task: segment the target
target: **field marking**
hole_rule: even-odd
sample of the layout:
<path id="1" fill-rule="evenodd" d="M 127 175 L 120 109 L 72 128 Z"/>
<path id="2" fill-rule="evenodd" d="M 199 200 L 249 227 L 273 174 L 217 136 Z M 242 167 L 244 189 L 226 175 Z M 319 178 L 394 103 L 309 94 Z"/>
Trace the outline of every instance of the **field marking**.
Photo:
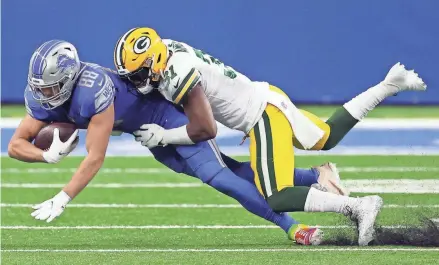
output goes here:
<path id="1" fill-rule="evenodd" d="M 358 173 L 365 172 L 439 172 L 439 167 L 400 167 L 395 166 L 391 167 L 337 167 L 340 172 Z"/>
<path id="2" fill-rule="evenodd" d="M 79 208 L 177 208 L 175 209 L 182 208 L 242 208 L 241 204 L 90 204 L 70 204 L 66 207 Z M 6 203 L 1 203 L 0 206 L 2 208 L 28 208 L 33 206 L 34 204 L 7 203 Z"/>
<path id="3" fill-rule="evenodd" d="M 366 172 L 364 173 L 377 172 L 439 172 L 439 167 L 406 167 L 388 166 L 386 167 L 338 167 L 338 170 L 343 173 L 343 172 L 354 173 L 359 173 Z M 165 174 L 180 174 L 174 172 L 169 169 L 165 168 L 103 168 L 99 170 L 99 174 Z M 1 169 L 1 173 L 14 174 L 51 174 L 68 173 L 72 173 L 76 172 L 77 168 L 10 168 Z"/>
<path id="4" fill-rule="evenodd" d="M 438 252 L 439 248 L 375 248 L 369 247 L 365 248 L 352 247 L 348 248 L 289 248 L 277 249 L 273 248 L 245 249 L 2 249 L 1 252 L 33 252 L 31 253 L 40 252 L 47 252 L 70 253 L 113 253 L 117 252 L 121 253 L 132 252 L 203 252 Z"/>
<path id="5" fill-rule="evenodd" d="M 174 172 L 169 169 L 165 168 L 102 168 L 99 170 L 99 174 L 180 174 Z M 6 168 L 1 170 L 2 173 L 13 174 L 49 174 L 68 173 L 72 173 L 76 172 L 77 168 L 18 168 Z M 439 168 L 438 169 L 439 172 Z"/>
<path id="6" fill-rule="evenodd" d="M 365 193 L 407 193 L 412 194 L 435 193 L 439 193 L 439 179 L 425 179 L 421 180 L 409 179 L 367 179 L 351 180 L 342 180 L 342 184 L 349 190 L 352 192 Z M 88 185 L 89 188 L 168 188 L 190 188 L 209 187 L 200 182 L 188 182 L 186 183 L 132 183 L 128 184 L 120 183 L 114 183 L 92 184 Z M 66 185 L 63 183 L 1 183 L 0 188 L 32 188 L 36 189 L 43 188 L 62 188 Z"/>
<path id="7" fill-rule="evenodd" d="M 365 193 L 407 193 L 411 194 L 434 193 L 439 193 L 439 179 L 426 179 L 422 180 L 406 179 L 361 179 L 357 180 L 342 180 L 342 184 L 349 190 L 352 192 Z"/>
<path id="8" fill-rule="evenodd" d="M 118 183 L 106 183 L 104 184 L 90 184 L 86 187 L 91 188 L 188 188 L 201 187 L 204 185 L 201 183 L 134 183 L 130 184 Z M 1 183 L 0 187 L 3 188 L 62 188 L 66 185 L 61 183 L 56 184 L 32 183 Z"/>
<path id="9" fill-rule="evenodd" d="M 183 229 L 197 229 L 204 230 L 227 229 L 281 229 L 277 226 L 271 225 L 155 225 L 133 226 L 109 225 L 103 225 L 101 226 L 0 226 L 0 229 L 9 230 L 133 230 L 137 229 L 152 230 Z M 322 226 L 318 225 L 310 226 L 314 227 L 318 227 L 324 229 L 338 229 L 355 228 L 355 226 L 347 225 Z M 393 225 L 389 226 L 380 226 L 383 228 L 393 229 L 398 228 L 406 228 L 412 226 L 404 225 Z"/>
<path id="10" fill-rule="evenodd" d="M 183 208 L 228 208 L 242 208 L 241 204 L 101 204 L 85 203 L 83 204 L 68 204 L 68 208 L 123 208 L 121 209 L 128 208 L 172 208 L 176 209 Z M 388 204 L 383 206 L 383 208 L 399 209 L 400 208 L 439 208 L 439 204 L 413 205 Z M 11 203 L 1 203 L 0 206 L 2 208 L 30 208 L 35 204 Z"/>
<path id="11" fill-rule="evenodd" d="M 396 147 L 395 146 L 373 145 L 361 146 L 355 145 L 343 146 L 341 143 L 337 148 L 326 151 L 316 151 L 296 150 L 295 155 L 298 156 L 363 156 L 361 155 L 370 156 L 418 156 L 439 156 L 439 146 L 427 146 L 423 145 L 417 146 L 413 145 Z M 135 147 L 131 149 L 131 144 L 128 148 L 124 141 L 116 140 L 110 143 L 108 151 L 107 149 L 106 157 L 153 157 L 150 151 L 141 146 Z M 227 145 L 220 145 L 221 152 L 231 156 L 247 156 L 249 155 L 247 146 Z M 84 157 L 87 153 L 84 145 L 79 145 L 68 157 Z M 1 157 L 8 157 L 8 152 L 1 152 Z M 240 139 L 239 137 L 237 141 L 239 143 Z"/>
<path id="12" fill-rule="evenodd" d="M 406 129 L 410 130 L 417 129 L 439 129 L 439 119 L 435 118 L 368 118 L 363 121 L 355 126 L 356 129 Z M 22 119 L 23 118 L 0 118 L 0 128 L 5 128 L 13 129 L 17 128 Z M 217 122 L 218 128 L 227 132 L 234 132 L 237 130 L 232 130 Z M 327 120 L 327 117 L 321 117 L 322 120 Z"/>

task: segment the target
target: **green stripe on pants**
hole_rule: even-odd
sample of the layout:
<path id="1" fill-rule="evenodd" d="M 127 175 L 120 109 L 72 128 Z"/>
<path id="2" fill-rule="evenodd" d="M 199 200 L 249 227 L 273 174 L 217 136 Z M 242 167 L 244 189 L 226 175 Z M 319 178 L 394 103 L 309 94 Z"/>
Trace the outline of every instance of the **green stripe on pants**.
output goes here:
<path id="1" fill-rule="evenodd" d="M 262 191 L 265 198 L 267 198 L 267 196 L 265 184 L 264 179 L 261 162 L 261 137 L 259 127 L 257 123 L 254 128 L 254 130 L 256 145 L 257 152 L 256 153 L 256 164 L 257 172 L 259 179 Z"/>
<path id="2" fill-rule="evenodd" d="M 273 143 L 271 127 L 269 117 L 265 111 L 262 116 L 262 117 L 264 121 L 266 140 L 267 160 L 266 160 L 268 171 L 271 189 L 276 192 L 277 191 L 277 187 L 275 171 L 274 163 L 273 148 Z"/>

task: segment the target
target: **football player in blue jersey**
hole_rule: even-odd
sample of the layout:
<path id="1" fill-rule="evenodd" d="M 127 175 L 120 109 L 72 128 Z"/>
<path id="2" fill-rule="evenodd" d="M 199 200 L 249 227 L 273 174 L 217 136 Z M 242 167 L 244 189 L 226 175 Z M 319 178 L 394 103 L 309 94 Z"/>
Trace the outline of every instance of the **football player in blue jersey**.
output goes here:
<path id="1" fill-rule="evenodd" d="M 44 151 L 34 146 L 31 142 L 42 128 L 52 122 L 65 122 L 74 123 L 78 128 L 87 129 L 86 148 L 88 153 L 70 180 L 61 191 L 52 198 L 34 207 L 35 211 L 31 214 L 35 219 L 50 222 L 61 214 L 69 202 L 73 199 L 85 188 L 102 166 L 112 130 L 133 134 L 143 124 L 157 124 L 167 129 L 177 128 L 187 124 L 188 120 L 184 113 L 156 92 L 148 95 L 139 95 L 134 86 L 129 82 L 121 79 L 116 72 L 95 64 L 80 61 L 75 47 L 70 43 L 59 40 L 51 40 L 41 45 L 34 53 L 30 62 L 27 87 L 24 94 L 27 114 L 13 135 L 8 148 L 10 157 L 27 162 L 57 163 L 76 147 L 78 130 L 64 143 L 59 138 L 59 130 L 55 129 L 53 142 L 48 150 Z M 154 147 L 151 151 L 157 160 L 176 172 L 183 173 L 197 178 L 221 192 L 237 200 L 249 211 L 281 227 L 290 238 L 301 244 L 319 244 L 322 237 L 315 234 L 322 232 L 316 228 L 301 228 L 299 224 L 287 214 L 274 212 L 256 188 L 253 173 L 249 163 L 238 162 L 222 154 L 212 139 L 193 145 L 171 145 Z M 316 184 L 319 177 L 334 173 L 326 165 L 317 169 L 297 169 L 295 174 L 298 182 L 308 186 Z"/>

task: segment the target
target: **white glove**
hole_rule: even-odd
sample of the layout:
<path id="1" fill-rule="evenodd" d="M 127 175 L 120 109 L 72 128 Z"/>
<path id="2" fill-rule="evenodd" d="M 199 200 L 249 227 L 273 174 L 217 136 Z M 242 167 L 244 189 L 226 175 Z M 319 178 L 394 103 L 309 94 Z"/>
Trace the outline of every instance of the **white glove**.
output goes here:
<path id="1" fill-rule="evenodd" d="M 30 215 L 33 217 L 37 220 L 45 220 L 49 223 L 50 222 L 57 217 L 61 215 L 64 210 L 66 206 L 71 200 L 71 198 L 63 191 L 62 191 L 56 195 L 51 199 L 47 200 L 40 204 L 36 205 L 32 207 L 35 211 Z"/>
<path id="2" fill-rule="evenodd" d="M 142 145 L 147 147 L 149 148 L 153 148 L 159 146 L 165 146 L 167 145 L 162 143 L 163 137 L 164 137 L 165 129 L 158 125 L 154 124 L 145 124 L 140 127 L 140 130 L 137 130 L 133 132 L 133 133 L 135 137 L 135 141 L 139 142 L 140 141 Z"/>
<path id="3" fill-rule="evenodd" d="M 43 152 L 43 156 L 44 160 L 48 163 L 57 163 L 75 149 L 79 141 L 79 137 L 77 137 L 79 130 L 77 129 L 70 137 L 66 142 L 62 142 L 59 137 L 59 129 L 55 127 L 53 134 L 53 140 L 51 145 L 48 151 Z"/>

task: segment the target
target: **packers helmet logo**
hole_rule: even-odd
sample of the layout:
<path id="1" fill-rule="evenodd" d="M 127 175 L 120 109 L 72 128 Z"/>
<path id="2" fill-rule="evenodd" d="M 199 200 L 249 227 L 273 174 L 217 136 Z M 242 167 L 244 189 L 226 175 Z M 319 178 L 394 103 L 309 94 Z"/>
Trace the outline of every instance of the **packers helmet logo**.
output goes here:
<path id="1" fill-rule="evenodd" d="M 118 41 L 114 51 L 114 62 L 120 76 L 124 76 L 135 72 L 143 67 L 150 68 L 151 74 L 158 75 L 161 71 L 165 69 L 167 61 L 167 46 L 162 41 L 158 34 L 153 29 L 144 27 L 140 28 L 134 28 L 125 33 Z"/>
<path id="2" fill-rule="evenodd" d="M 134 49 L 133 49 L 136 54 L 141 54 L 145 52 L 151 46 L 151 42 L 150 38 L 146 36 L 143 36 L 136 40 L 136 41 L 134 44 Z"/>

